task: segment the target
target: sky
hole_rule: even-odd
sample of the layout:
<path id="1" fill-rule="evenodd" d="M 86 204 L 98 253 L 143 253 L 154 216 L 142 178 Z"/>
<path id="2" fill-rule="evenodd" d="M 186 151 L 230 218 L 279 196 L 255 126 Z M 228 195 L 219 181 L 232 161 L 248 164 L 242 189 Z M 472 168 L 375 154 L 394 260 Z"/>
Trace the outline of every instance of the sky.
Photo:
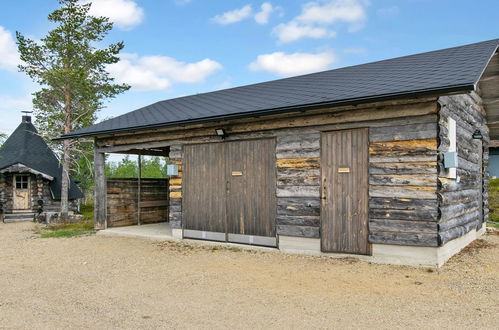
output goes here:
<path id="1" fill-rule="evenodd" d="M 318 0 L 312 1 L 282 0 L 259 1 L 245 0 L 93 0 L 91 13 L 97 16 L 107 16 L 114 22 L 114 29 L 104 41 L 109 43 L 124 41 L 125 45 L 120 62 L 107 68 L 116 81 L 130 84 L 132 89 L 106 103 L 106 107 L 99 112 L 99 120 L 114 117 L 161 100 L 331 69 L 499 38 L 499 0 L 477 0 L 472 2 L 463 0 Z M 46 16 L 59 6 L 57 0 L 0 0 L 0 133 L 10 134 L 19 123 L 22 110 L 32 110 L 31 94 L 41 88 L 17 69 L 19 59 L 15 42 L 15 32 L 19 31 L 30 38 L 41 40 L 52 27 Z"/>

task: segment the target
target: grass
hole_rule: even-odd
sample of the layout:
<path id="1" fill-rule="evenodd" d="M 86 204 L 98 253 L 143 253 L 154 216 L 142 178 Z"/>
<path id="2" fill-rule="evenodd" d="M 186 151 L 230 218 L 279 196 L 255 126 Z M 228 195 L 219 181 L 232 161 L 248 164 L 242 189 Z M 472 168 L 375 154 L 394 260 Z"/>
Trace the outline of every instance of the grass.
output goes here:
<path id="1" fill-rule="evenodd" d="M 498 224 L 488 223 L 487 222 L 487 226 L 498 228 L 499 228 L 499 183 L 499 179 L 490 179 L 489 182 L 489 217 L 490 221 L 497 222 L 498 222 Z"/>
<path id="2" fill-rule="evenodd" d="M 48 225 L 44 228 L 40 228 L 36 231 L 41 235 L 42 238 L 53 238 L 72 237 L 91 234 L 94 233 L 93 216 L 93 205 L 82 205 L 80 209 L 83 215 L 83 219 L 81 221 L 74 223 L 57 223 Z"/>
<path id="3" fill-rule="evenodd" d="M 41 238 L 50 238 L 71 237 L 90 234 L 94 232 L 93 221 L 88 220 L 84 220 L 76 223 L 68 223 L 52 224 L 40 230 Z"/>
<path id="4" fill-rule="evenodd" d="M 93 220 L 94 205 L 93 204 L 89 204 L 87 205 L 81 205 L 80 210 L 85 220 Z"/>

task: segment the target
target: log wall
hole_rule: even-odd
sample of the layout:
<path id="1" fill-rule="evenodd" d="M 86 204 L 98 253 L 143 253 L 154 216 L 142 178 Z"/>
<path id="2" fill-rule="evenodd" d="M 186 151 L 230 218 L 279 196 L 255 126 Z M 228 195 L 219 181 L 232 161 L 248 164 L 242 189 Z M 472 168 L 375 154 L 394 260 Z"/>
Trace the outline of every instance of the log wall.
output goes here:
<path id="1" fill-rule="evenodd" d="M 31 212 L 37 212 L 38 208 L 38 200 L 44 200 L 43 210 L 47 212 L 60 212 L 60 200 L 53 200 L 50 185 L 50 181 L 33 174 L 28 174 L 30 177 L 30 186 L 31 190 L 30 195 L 32 209 L 31 207 Z M 3 200 L 4 204 L 4 209 L 6 213 L 11 213 L 13 209 L 13 174 L 9 173 L 0 174 L 0 200 Z M 69 203 L 69 211 L 77 211 L 79 202 L 70 200 Z M 26 175 L 26 172 L 21 174 Z"/>
<path id="2" fill-rule="evenodd" d="M 442 203 L 439 195 L 443 192 L 439 178 L 442 127 L 441 126 L 442 115 L 439 111 L 439 104 L 436 98 L 412 99 L 320 110 L 308 112 L 237 120 L 215 123 L 197 124 L 185 127 L 181 130 L 170 128 L 102 138 L 96 141 L 100 152 L 117 152 L 126 148 L 157 147 L 170 147 L 170 160 L 179 166 L 179 176 L 171 178 L 169 190 L 170 204 L 169 218 L 173 228 L 182 228 L 182 148 L 183 144 L 208 143 L 222 143 L 221 138 L 214 135 L 214 127 L 224 127 L 228 133 L 227 141 L 271 137 L 276 139 L 277 211 L 276 218 L 278 235 L 285 235 L 316 238 L 320 237 L 320 132 L 363 127 L 369 128 L 370 149 L 369 176 L 369 239 L 371 243 L 425 246 L 437 246 L 442 243 L 439 233 L 439 208 Z M 452 192 L 442 198 L 452 198 Z"/>
<path id="3" fill-rule="evenodd" d="M 462 236 L 472 230 L 481 226 L 483 222 L 488 219 L 488 173 L 487 169 L 489 137 L 485 114 L 481 99 L 476 93 L 448 96 L 441 96 L 438 101 L 441 107 L 439 114 L 439 133 L 438 186 L 439 210 L 441 215 L 439 221 L 439 239 L 441 244 Z M 449 116 L 456 121 L 457 135 L 457 150 L 458 158 L 457 179 L 448 179 L 448 172 L 444 167 L 442 153 L 447 151 L 449 146 L 448 131 L 448 120 Z M 484 138 L 480 141 L 472 138 L 473 132 L 479 128 Z"/>
<path id="4" fill-rule="evenodd" d="M 138 179 L 107 179 L 107 226 L 112 227 L 129 226 L 138 224 Z M 164 222 L 168 219 L 168 179 L 141 179 L 141 192 L 140 213 L 141 223 L 146 224 Z"/>

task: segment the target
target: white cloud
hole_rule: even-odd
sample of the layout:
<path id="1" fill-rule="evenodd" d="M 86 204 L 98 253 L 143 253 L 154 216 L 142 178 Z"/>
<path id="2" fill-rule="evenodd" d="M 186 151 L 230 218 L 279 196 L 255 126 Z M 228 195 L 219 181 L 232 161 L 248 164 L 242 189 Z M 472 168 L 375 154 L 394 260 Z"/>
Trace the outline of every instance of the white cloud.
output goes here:
<path id="1" fill-rule="evenodd" d="M 359 0 L 332 0 L 334 1 L 314 2 L 310 2 L 304 5 L 302 12 L 296 19 L 301 22 L 320 24 L 331 24 L 340 21 L 351 23 L 357 23 L 366 19 L 365 6 L 366 2 Z"/>
<path id="2" fill-rule="evenodd" d="M 130 29 L 141 23 L 144 18 L 144 11 L 134 0 L 83 0 L 84 3 L 92 2 L 90 13 L 95 16 L 102 16 L 107 17 L 120 28 L 125 29 Z"/>
<path id="3" fill-rule="evenodd" d="M 219 24 L 224 25 L 235 23 L 243 20 L 248 18 L 252 15 L 253 11 L 252 6 L 250 5 L 245 5 L 244 7 L 223 13 L 212 18 L 214 22 Z"/>
<path id="4" fill-rule="evenodd" d="M 275 9 L 274 8 L 271 3 L 267 2 L 266 2 L 261 5 L 261 11 L 255 14 L 255 21 L 259 24 L 267 24 L 269 20 L 270 16 Z"/>
<path id="5" fill-rule="evenodd" d="M 12 33 L 0 26 L 0 68 L 5 70 L 14 71 L 17 69 L 17 66 L 20 62 L 19 56 L 16 44 L 13 37 Z"/>
<path id="6" fill-rule="evenodd" d="M 174 83 L 197 83 L 202 82 L 209 76 L 218 70 L 222 69 L 222 65 L 217 62 L 210 59 L 206 59 L 193 63 L 186 63 L 167 56 L 140 56 L 136 54 L 122 54 L 120 62 L 108 66 L 108 70 L 117 82 L 130 84 L 135 90 L 166 90 Z"/>
<path id="7" fill-rule="evenodd" d="M 278 38 L 279 42 L 284 43 L 293 42 L 306 37 L 318 39 L 319 38 L 332 37 L 336 35 L 335 31 L 330 31 L 324 27 L 319 27 L 311 25 L 302 25 L 295 21 L 291 21 L 291 22 L 280 24 L 274 28 L 272 33 Z"/>
<path id="8" fill-rule="evenodd" d="M 274 28 L 272 33 L 278 38 L 279 42 L 283 43 L 296 41 L 303 38 L 321 38 L 332 37 L 337 34 L 330 26 L 336 23 L 348 23 L 350 33 L 356 31 L 363 27 L 367 18 L 365 8 L 368 4 L 367 0 L 323 0 L 310 2 L 303 5 L 301 13 L 289 22 L 278 25 Z"/>
<path id="9" fill-rule="evenodd" d="M 288 54 L 281 52 L 276 52 L 268 54 L 259 55 L 256 60 L 250 64 L 250 69 L 254 71 L 267 71 L 282 76 L 288 76 L 297 75 L 326 70 L 330 65 L 336 61 L 336 56 L 330 51 L 315 54 L 307 53 L 296 53 Z"/>

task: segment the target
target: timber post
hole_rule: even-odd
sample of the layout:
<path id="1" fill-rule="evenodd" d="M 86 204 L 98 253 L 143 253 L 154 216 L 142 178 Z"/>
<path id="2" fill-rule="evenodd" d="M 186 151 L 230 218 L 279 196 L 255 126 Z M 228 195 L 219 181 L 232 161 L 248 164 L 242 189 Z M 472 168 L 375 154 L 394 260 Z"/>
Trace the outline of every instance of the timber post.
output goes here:
<path id="1" fill-rule="evenodd" d="M 138 179 L 137 202 L 137 223 L 140 227 L 141 223 L 141 183 L 142 161 L 142 157 L 139 153 L 138 158 Z"/>
<path id="2" fill-rule="evenodd" d="M 95 151 L 94 154 L 95 189 L 94 196 L 94 228 L 99 230 L 102 229 L 106 229 L 107 225 L 107 193 L 105 171 L 105 153 L 102 153 Z"/>

